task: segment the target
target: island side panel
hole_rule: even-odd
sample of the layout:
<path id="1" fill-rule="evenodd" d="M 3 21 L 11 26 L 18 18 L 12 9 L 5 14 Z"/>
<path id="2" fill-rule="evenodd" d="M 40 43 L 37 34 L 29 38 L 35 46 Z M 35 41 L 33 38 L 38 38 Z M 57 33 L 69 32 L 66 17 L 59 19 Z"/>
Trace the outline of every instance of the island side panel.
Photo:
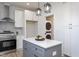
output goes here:
<path id="1" fill-rule="evenodd" d="M 47 49 L 46 48 L 45 57 L 61 57 L 62 55 L 62 44 L 58 45 L 57 45 L 53 47 L 51 47 Z"/>

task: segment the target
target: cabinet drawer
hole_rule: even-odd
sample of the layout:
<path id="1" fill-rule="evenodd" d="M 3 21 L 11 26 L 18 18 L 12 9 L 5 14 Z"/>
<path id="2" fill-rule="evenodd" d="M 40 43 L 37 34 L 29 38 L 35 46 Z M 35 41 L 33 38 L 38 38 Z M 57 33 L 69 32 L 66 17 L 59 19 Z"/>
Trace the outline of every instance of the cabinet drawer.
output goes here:
<path id="1" fill-rule="evenodd" d="M 44 57 L 45 54 L 44 53 L 34 52 L 33 53 L 34 57 Z"/>
<path id="2" fill-rule="evenodd" d="M 35 52 L 40 54 L 44 54 L 45 50 L 45 49 L 38 46 L 34 47 Z"/>
<path id="3" fill-rule="evenodd" d="M 23 56 L 26 57 L 39 57 L 43 56 L 43 55 L 35 52 L 30 49 L 31 50 L 24 48 L 23 52 Z"/>
<path id="4" fill-rule="evenodd" d="M 44 48 L 42 48 L 36 45 L 26 41 L 25 40 L 23 44 L 24 46 L 23 47 L 28 49 L 29 50 L 30 50 L 37 53 L 44 53 Z"/>
<path id="5" fill-rule="evenodd" d="M 32 52 L 34 51 L 29 51 L 24 49 L 23 52 L 23 56 L 26 57 L 34 57 L 33 53 Z"/>
<path id="6" fill-rule="evenodd" d="M 31 43 L 27 43 L 28 47 L 27 45 L 27 49 L 31 49 L 32 51 L 40 53 L 44 53 L 45 49 L 40 47 L 36 45 Z"/>

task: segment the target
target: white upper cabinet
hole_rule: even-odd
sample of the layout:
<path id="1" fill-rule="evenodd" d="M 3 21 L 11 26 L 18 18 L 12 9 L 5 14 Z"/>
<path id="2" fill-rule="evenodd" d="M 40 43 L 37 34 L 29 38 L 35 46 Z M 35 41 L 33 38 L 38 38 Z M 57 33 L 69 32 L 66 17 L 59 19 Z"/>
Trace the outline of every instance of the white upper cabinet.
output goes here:
<path id="1" fill-rule="evenodd" d="M 72 22 L 72 26 L 79 26 L 79 3 L 72 3 L 71 6 L 71 16 Z"/>
<path id="2" fill-rule="evenodd" d="M 16 9 L 15 12 L 15 27 L 23 27 L 24 16 L 24 12 L 25 11 L 21 10 Z"/>
<path id="3" fill-rule="evenodd" d="M 70 7 L 71 9 L 70 3 L 66 3 L 66 5 L 65 3 L 63 9 L 64 7 L 64 20 L 63 18 L 65 27 L 70 26 L 72 24 L 71 20 L 72 22 L 71 17 L 71 11 Z"/>
<path id="4" fill-rule="evenodd" d="M 25 20 L 36 21 L 37 21 L 37 17 L 35 13 L 35 12 L 27 10 L 25 10 Z"/>

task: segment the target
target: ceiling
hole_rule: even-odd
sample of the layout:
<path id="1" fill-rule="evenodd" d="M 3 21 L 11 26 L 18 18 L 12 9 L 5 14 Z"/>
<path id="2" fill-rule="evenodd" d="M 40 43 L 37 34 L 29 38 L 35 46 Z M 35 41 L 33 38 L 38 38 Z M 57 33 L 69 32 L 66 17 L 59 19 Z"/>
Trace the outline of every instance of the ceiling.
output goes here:
<path id="1" fill-rule="evenodd" d="M 38 2 L 2 2 L 0 3 L 11 5 L 17 6 L 25 9 L 35 11 L 36 9 L 37 7 L 38 9 Z M 40 5 L 42 5 L 46 2 L 39 2 Z M 30 3 L 30 5 L 27 5 L 27 3 Z"/>

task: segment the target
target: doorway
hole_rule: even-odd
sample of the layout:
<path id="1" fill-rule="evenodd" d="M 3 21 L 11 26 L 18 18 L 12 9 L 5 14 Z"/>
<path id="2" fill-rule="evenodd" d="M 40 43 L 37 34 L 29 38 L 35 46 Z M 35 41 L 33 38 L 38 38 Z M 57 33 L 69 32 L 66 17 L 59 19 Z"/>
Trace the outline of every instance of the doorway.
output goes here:
<path id="1" fill-rule="evenodd" d="M 54 21 L 54 16 L 52 15 L 48 16 L 46 18 L 46 34 L 45 32 L 46 39 L 54 39 L 54 23 L 53 25 Z"/>
<path id="2" fill-rule="evenodd" d="M 26 37 L 28 38 L 35 37 L 37 35 L 38 27 L 37 23 L 39 22 L 36 21 L 26 21 Z"/>

